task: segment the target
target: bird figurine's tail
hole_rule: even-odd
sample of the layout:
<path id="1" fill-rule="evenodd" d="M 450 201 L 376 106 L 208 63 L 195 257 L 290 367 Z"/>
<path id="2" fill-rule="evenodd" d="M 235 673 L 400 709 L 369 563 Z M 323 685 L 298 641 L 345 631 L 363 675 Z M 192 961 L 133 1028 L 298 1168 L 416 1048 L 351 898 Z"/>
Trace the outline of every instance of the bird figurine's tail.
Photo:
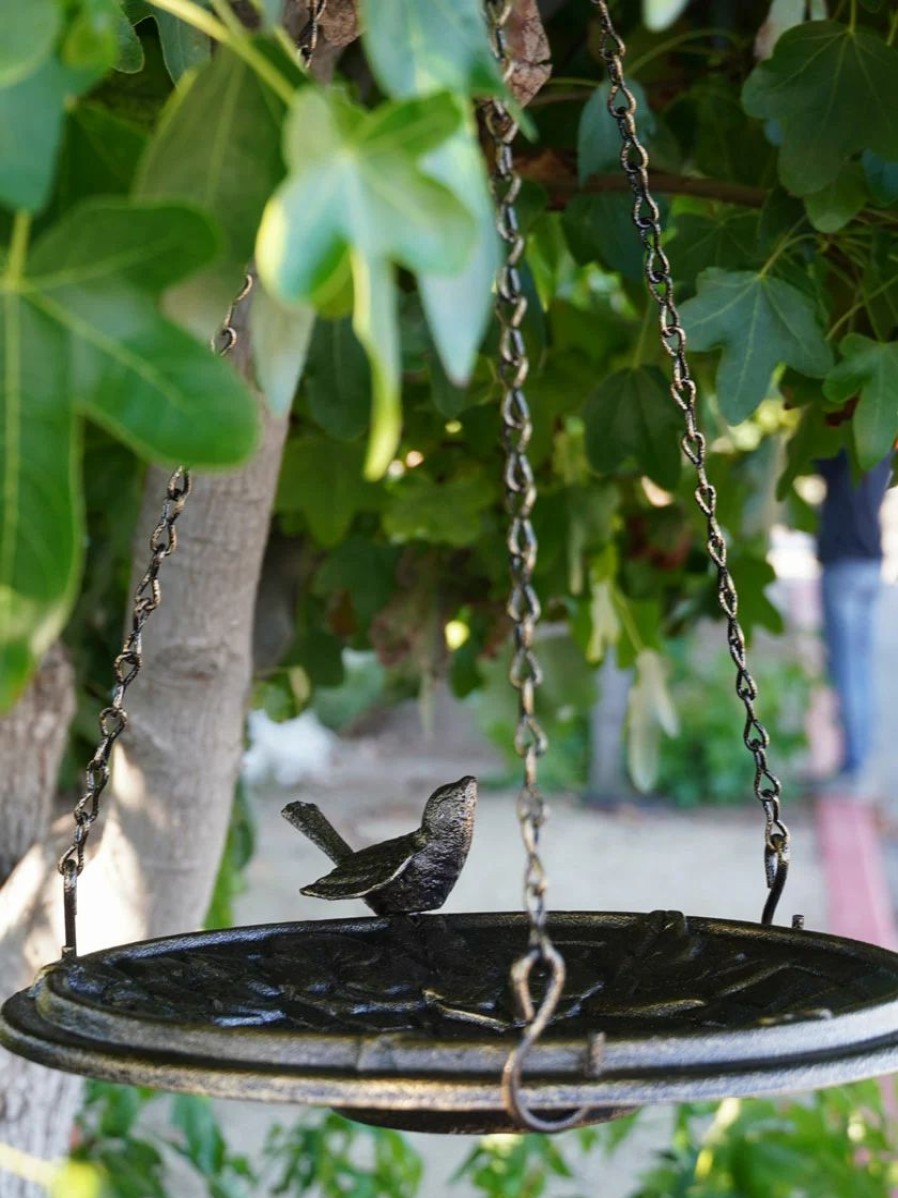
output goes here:
<path id="1" fill-rule="evenodd" d="M 334 863 L 338 865 L 352 855 L 352 849 L 333 827 L 325 816 L 315 804 L 297 801 L 287 805 L 282 810 L 281 815 L 325 853 Z"/>

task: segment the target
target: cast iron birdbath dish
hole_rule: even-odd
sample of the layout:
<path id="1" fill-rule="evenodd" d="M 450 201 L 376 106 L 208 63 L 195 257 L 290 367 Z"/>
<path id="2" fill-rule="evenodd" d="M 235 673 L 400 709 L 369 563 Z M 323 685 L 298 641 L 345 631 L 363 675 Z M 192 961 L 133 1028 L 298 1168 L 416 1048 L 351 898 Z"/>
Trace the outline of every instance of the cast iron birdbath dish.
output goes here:
<path id="1" fill-rule="evenodd" d="M 184 935 L 101 951 L 54 965 L 3 1009 L 7 1046 L 48 1064 L 112 1080 L 240 1098 L 333 1105 L 356 1119 L 411 1130 L 482 1132 L 515 1128 L 504 1109 L 498 1077 L 521 1028 L 509 1001 L 509 966 L 527 947 L 527 916 L 501 913 L 325 920 Z M 602 1120 L 642 1103 L 814 1088 L 898 1067 L 898 957 L 884 950 L 807 931 L 703 919 L 662 911 L 647 914 L 558 913 L 549 918 L 549 931 L 568 968 L 566 991 L 551 1025 L 529 1056 L 522 1093 L 537 1109 L 588 1108 L 582 1122 Z"/>

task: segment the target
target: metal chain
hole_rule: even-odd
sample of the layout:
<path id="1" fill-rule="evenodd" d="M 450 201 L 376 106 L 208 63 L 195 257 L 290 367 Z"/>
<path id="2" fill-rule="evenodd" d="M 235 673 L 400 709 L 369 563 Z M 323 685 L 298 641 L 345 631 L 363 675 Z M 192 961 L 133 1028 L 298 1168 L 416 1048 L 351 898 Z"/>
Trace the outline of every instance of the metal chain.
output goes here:
<path id="1" fill-rule="evenodd" d="M 98 817 L 100 800 L 110 776 L 110 758 L 114 744 L 127 726 L 129 717 L 123 705 L 126 693 L 142 667 L 142 633 L 147 620 L 161 603 L 161 589 L 158 577 L 162 564 L 177 548 L 176 522 L 184 507 L 191 488 L 191 478 L 186 468 L 178 467 L 169 479 L 160 518 L 150 538 L 151 557 L 146 570 L 135 591 L 131 615 L 131 624 L 121 650 L 114 662 L 115 684 L 111 701 L 99 714 L 101 739 L 85 771 L 85 787 L 72 812 L 75 825 L 72 842 L 57 864 L 63 880 L 65 936 L 62 956 L 74 956 L 77 952 L 76 918 L 77 908 L 77 881 L 84 868 L 85 850 L 92 826 Z M 242 289 L 230 306 L 221 327 L 212 340 L 211 347 L 221 356 L 227 356 L 237 343 L 238 335 L 232 324 L 236 308 L 248 295 L 252 286 L 252 277 L 247 275 Z"/>
<path id="2" fill-rule="evenodd" d="M 521 329 L 527 306 L 521 283 L 519 266 L 525 247 L 514 205 L 522 183 L 515 169 L 511 147 L 519 128 L 504 102 L 495 99 L 485 109 L 485 123 L 492 138 L 495 157 L 491 180 L 497 211 L 497 227 L 506 251 L 496 277 L 496 311 L 500 329 L 498 369 L 503 391 L 501 407 L 505 461 L 504 479 L 506 507 L 510 520 L 507 541 L 512 586 L 507 610 L 513 624 L 513 654 L 509 678 L 518 694 L 518 716 L 514 744 L 523 762 L 523 781 L 517 809 L 526 856 L 524 899 L 530 925 L 529 950 L 512 966 L 511 985 L 518 1013 L 525 1024 L 521 1039 L 506 1061 L 502 1077 L 503 1100 L 510 1114 L 524 1127 L 537 1131 L 558 1131 L 582 1121 L 583 1110 L 556 1122 L 544 1120 L 527 1108 L 520 1090 L 523 1061 L 552 1018 L 565 986 L 565 962 L 548 935 L 546 900 L 547 878 L 540 854 L 540 837 L 548 812 L 537 782 L 538 759 L 546 752 L 547 738 L 535 714 L 535 694 L 543 676 L 534 649 L 534 635 L 542 611 L 532 581 L 537 555 L 537 540 L 530 520 L 536 497 L 535 479 L 526 453 L 532 432 L 531 418 L 523 388 L 528 371 L 528 359 Z M 506 24 L 512 7 L 511 0 L 486 0 L 486 11 L 495 54 L 507 82 L 513 68 L 507 48 Z M 531 974 L 538 965 L 544 977 L 543 997 L 537 1006 L 531 992 Z"/>
<path id="3" fill-rule="evenodd" d="M 320 20 L 326 8 L 327 0 L 309 0 L 309 14 L 307 22 L 300 33 L 298 40 L 298 50 L 304 68 L 308 70 L 317 47 L 320 33 Z"/>
<path id="4" fill-rule="evenodd" d="M 115 742 L 127 726 L 128 716 L 123 704 L 127 689 L 137 676 L 142 664 L 142 634 L 145 623 L 161 602 L 161 589 L 158 578 L 162 563 L 177 547 L 176 523 L 190 494 L 191 482 L 187 468 L 180 467 L 170 476 L 160 519 L 150 538 L 151 559 L 135 593 L 131 616 L 131 628 L 114 663 L 115 685 L 111 702 L 99 715 L 101 739 L 85 771 L 85 788 L 73 811 L 75 826 L 72 842 L 57 864 L 63 879 L 65 941 L 63 956 L 76 956 L 77 881 L 84 868 L 84 855 L 91 828 L 98 816 L 100 800 L 110 776 L 109 760 Z M 211 348 L 222 357 L 229 355 L 237 343 L 239 335 L 233 325 L 236 308 L 248 297 L 253 285 L 252 275 L 247 273 L 241 290 L 228 308 L 221 326 L 211 341 Z M 320 20 L 328 0 L 311 0 L 308 22 L 298 37 L 298 51 L 304 67 L 308 69 L 318 44 Z"/>
<path id="5" fill-rule="evenodd" d="M 661 243 L 660 213 L 649 186 L 647 152 L 638 139 L 635 119 L 637 103 L 625 80 L 623 65 L 625 46 L 614 27 L 605 0 L 594 0 L 602 33 L 599 51 L 608 71 L 611 85 L 607 101 L 607 109 L 619 128 L 622 145 L 620 160 L 634 195 L 632 218 L 645 250 L 644 271 L 649 290 L 658 307 L 661 344 L 673 362 L 672 396 L 684 414 L 686 429 L 681 441 L 683 451 L 695 467 L 698 483 L 694 498 L 707 521 L 707 552 L 717 571 L 718 600 L 726 618 L 728 648 L 736 669 L 736 693 L 744 705 L 746 720 L 742 738 L 755 763 L 754 792 L 765 813 L 764 863 L 769 894 L 762 915 L 762 924 L 771 923 L 786 880 L 790 856 L 790 834 L 780 815 L 781 784 L 768 765 L 769 734 L 754 710 L 759 691 L 747 665 L 745 637 L 738 618 L 738 595 L 727 564 L 727 546 L 717 518 L 716 491 L 706 472 L 706 439 L 697 427 L 696 389 L 686 358 L 686 337 L 675 302 L 671 267 Z"/>

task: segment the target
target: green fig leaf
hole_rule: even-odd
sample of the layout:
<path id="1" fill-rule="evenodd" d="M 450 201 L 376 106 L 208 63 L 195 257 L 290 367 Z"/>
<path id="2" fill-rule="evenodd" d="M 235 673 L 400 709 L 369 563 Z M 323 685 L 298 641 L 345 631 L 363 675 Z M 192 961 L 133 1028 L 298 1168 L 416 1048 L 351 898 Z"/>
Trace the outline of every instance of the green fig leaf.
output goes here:
<path id="1" fill-rule="evenodd" d="M 698 295 L 682 304 L 681 315 L 691 348 L 705 351 L 719 347 L 723 349 L 717 375 L 717 392 L 722 413 L 729 422 L 738 423 L 748 418 L 766 396 L 775 366 L 786 363 L 805 375 L 822 378 L 832 365 L 832 350 L 825 339 L 814 300 L 791 284 L 769 274 L 708 269 L 698 279 Z"/>

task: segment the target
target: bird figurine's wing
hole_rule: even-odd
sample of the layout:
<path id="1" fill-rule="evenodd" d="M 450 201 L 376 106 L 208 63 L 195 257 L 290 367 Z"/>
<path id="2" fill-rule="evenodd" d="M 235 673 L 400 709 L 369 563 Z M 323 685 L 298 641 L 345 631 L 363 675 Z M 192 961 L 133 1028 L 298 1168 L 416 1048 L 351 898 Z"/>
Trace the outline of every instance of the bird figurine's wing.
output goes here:
<path id="1" fill-rule="evenodd" d="M 332 871 L 315 882 L 301 889 L 303 895 L 325 899 L 339 899 L 362 898 L 380 889 L 399 876 L 407 867 L 418 849 L 413 833 L 371 846 L 356 853 L 342 862 Z"/>

